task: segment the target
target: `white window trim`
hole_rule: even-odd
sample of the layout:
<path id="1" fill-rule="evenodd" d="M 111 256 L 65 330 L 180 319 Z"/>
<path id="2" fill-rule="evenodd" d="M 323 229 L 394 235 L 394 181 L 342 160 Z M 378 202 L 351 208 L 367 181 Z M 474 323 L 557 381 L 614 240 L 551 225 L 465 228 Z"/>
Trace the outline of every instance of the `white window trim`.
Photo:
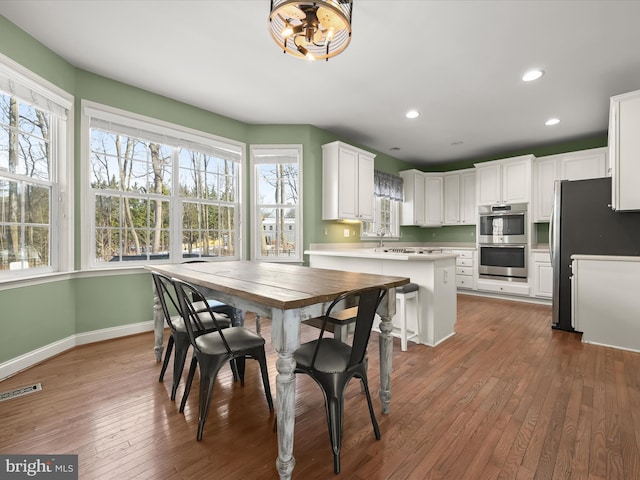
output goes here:
<path id="1" fill-rule="evenodd" d="M 244 218 L 246 214 L 243 189 L 244 183 L 244 167 L 246 151 L 245 144 L 240 142 L 157 119 L 83 99 L 81 99 L 81 196 L 83 208 L 81 214 L 82 231 L 81 252 L 81 270 L 140 268 L 141 265 L 152 263 L 154 261 L 135 261 L 106 265 L 95 262 L 94 242 L 95 228 L 94 210 L 83 206 L 94 205 L 90 185 L 90 114 L 106 120 L 115 121 L 135 128 L 139 128 L 172 138 L 179 134 L 180 138 L 199 144 L 225 148 L 231 145 L 240 156 L 238 190 L 237 234 L 236 256 L 222 258 L 218 261 L 245 259 L 243 232 Z M 176 262 L 180 255 L 175 253 L 177 247 L 181 242 L 176 228 L 171 228 L 171 261 Z M 180 224 L 182 208 L 170 202 L 172 225 Z M 175 170 L 172 179 L 178 179 Z M 166 263 L 166 259 L 155 263 Z"/>
<path id="2" fill-rule="evenodd" d="M 4 55 L 0 53 L 0 76 L 11 80 L 16 96 L 29 103 L 24 96 L 29 91 L 33 92 L 32 99 L 38 108 L 56 113 L 66 110 L 66 124 L 62 125 L 58 122 L 59 127 L 50 133 L 56 136 L 57 150 L 52 152 L 53 182 L 51 201 L 51 248 L 50 268 L 39 268 L 37 272 L 29 269 L 6 272 L 0 275 L 0 283 L 49 276 L 53 273 L 74 271 L 74 154 L 74 96 Z"/>
<path id="3" fill-rule="evenodd" d="M 400 201 L 391 201 L 392 215 L 392 225 L 394 232 L 386 232 L 383 239 L 392 240 L 400 240 Z M 379 228 L 377 225 L 377 220 L 380 216 L 380 202 L 378 201 L 379 197 L 375 197 L 374 218 L 374 222 L 376 225 L 376 233 L 372 233 L 364 232 L 362 228 L 362 224 L 361 222 L 360 235 L 360 240 L 379 240 L 380 238 L 377 232 Z"/>
<path id="4" fill-rule="evenodd" d="M 252 231 L 253 233 L 250 238 L 251 244 L 252 260 L 265 261 L 275 263 L 299 263 L 303 261 L 303 170 L 303 144 L 256 144 L 250 146 L 250 206 Z M 256 236 L 262 227 L 259 221 L 259 216 L 256 208 L 257 202 L 256 193 L 257 185 L 255 177 L 255 163 L 254 152 L 257 150 L 273 150 L 275 154 L 276 152 L 283 149 L 290 150 L 298 150 L 298 202 L 296 208 L 296 237 L 299 243 L 296 250 L 296 255 L 291 257 L 265 257 L 260 254 L 260 243 Z"/>

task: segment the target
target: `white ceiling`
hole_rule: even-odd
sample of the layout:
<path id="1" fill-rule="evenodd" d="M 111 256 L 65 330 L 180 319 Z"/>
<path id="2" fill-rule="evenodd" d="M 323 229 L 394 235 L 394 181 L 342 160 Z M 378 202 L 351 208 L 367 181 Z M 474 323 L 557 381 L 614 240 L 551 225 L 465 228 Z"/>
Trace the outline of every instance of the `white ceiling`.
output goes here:
<path id="1" fill-rule="evenodd" d="M 474 159 L 594 136 L 607 132 L 609 96 L 640 89 L 640 1 L 524 1 L 482 1 L 354 0 L 352 42 L 344 53 L 326 62 L 311 63 L 283 54 L 270 37 L 268 29 L 269 0 L 127 0 L 0 0 L 0 13 L 75 66 L 251 124 L 311 124 L 343 136 L 349 140 L 420 166 Z M 547 72 L 538 82 L 525 83 L 520 80 L 523 73 L 534 66 Z M 403 114 L 412 107 L 422 112 L 417 120 L 407 120 Z M 562 122 L 550 128 L 543 124 L 549 117 L 558 117 Z"/>

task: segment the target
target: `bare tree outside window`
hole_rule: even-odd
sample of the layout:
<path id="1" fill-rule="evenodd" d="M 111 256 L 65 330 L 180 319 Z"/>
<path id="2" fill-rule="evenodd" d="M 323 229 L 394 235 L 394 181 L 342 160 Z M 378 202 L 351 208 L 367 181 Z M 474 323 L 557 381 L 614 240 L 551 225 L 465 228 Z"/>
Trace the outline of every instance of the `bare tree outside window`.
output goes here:
<path id="1" fill-rule="evenodd" d="M 217 156 L 205 151 L 151 141 L 143 135 L 136 137 L 126 135 L 96 127 L 90 129 L 91 145 L 91 186 L 95 200 L 95 263 L 112 262 L 162 260 L 179 254 L 184 258 L 219 257 L 234 256 L 236 251 L 237 195 L 239 170 L 237 161 Z M 182 238 L 181 245 L 171 245 L 171 228 L 180 229 L 180 233 L 172 238 Z M 173 170 L 177 171 L 177 177 L 173 178 Z"/>
<path id="2" fill-rule="evenodd" d="M 300 193 L 301 153 L 298 148 L 270 147 L 261 146 L 252 149 L 253 175 L 255 204 L 254 208 L 258 226 L 254 240 L 259 247 L 256 253 L 258 259 L 281 261 L 286 260 L 297 261 L 301 259 L 300 249 L 301 245 Z"/>
<path id="3" fill-rule="evenodd" d="M 18 270 L 46 266 L 50 266 L 51 206 L 52 179 L 50 177 L 50 130 L 51 118 L 49 114 L 10 95 L 0 93 L 0 270 Z"/>

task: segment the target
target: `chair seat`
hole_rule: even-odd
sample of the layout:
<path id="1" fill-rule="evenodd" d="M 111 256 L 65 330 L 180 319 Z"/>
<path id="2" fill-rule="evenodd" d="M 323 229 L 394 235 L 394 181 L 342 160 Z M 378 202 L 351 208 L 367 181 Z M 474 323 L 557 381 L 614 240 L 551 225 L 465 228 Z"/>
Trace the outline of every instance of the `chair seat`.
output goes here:
<path id="1" fill-rule="evenodd" d="M 358 307 L 354 306 L 343 310 L 331 313 L 327 320 L 325 330 L 334 334 L 336 326 L 352 324 L 356 321 L 358 311 Z M 319 317 L 316 317 L 303 321 L 304 324 L 318 328 L 321 328 L 324 320 L 324 315 Z"/>
<path id="2" fill-rule="evenodd" d="M 396 294 L 405 294 L 420 290 L 419 289 L 419 285 L 415 283 L 409 283 L 396 288 Z"/>
<path id="3" fill-rule="evenodd" d="M 170 317 L 174 328 L 177 332 L 186 333 L 187 331 L 185 326 L 183 317 L 180 316 Z M 227 328 L 231 325 L 231 321 L 226 315 L 214 314 L 220 328 Z M 199 316 L 205 328 L 210 329 L 214 328 L 215 326 L 213 321 L 208 313 L 204 313 Z"/>
<path id="4" fill-rule="evenodd" d="M 224 336 L 231 350 L 246 350 L 257 347 L 264 346 L 265 342 L 264 338 L 250 331 L 243 327 L 231 327 L 224 330 Z M 221 337 L 218 333 L 209 333 L 199 336 L 195 339 L 197 347 L 204 353 L 210 355 L 223 355 L 228 352 Z"/>
<path id="5" fill-rule="evenodd" d="M 324 338 L 316 358 L 314 370 L 325 373 L 333 373 L 345 371 L 348 367 L 349 361 L 351 354 L 351 347 L 342 341 L 331 338 Z M 294 357 L 298 368 L 309 370 L 311 367 L 312 359 L 318 340 L 314 340 L 303 344 L 294 352 Z"/>

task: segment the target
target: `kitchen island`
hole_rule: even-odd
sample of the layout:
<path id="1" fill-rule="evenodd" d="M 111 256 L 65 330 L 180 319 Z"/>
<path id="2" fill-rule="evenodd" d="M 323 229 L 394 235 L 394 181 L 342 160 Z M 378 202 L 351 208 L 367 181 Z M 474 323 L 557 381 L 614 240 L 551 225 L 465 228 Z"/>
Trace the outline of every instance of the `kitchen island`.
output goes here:
<path id="1" fill-rule="evenodd" d="M 451 253 L 442 253 L 438 250 L 418 249 L 408 250 L 391 248 L 386 251 L 377 251 L 384 249 L 368 248 L 343 249 L 326 246 L 316 247 L 312 245 L 311 249 L 304 252 L 310 256 L 310 267 L 357 272 L 410 277 L 411 281 L 419 285 L 419 300 L 420 322 L 418 326 L 418 343 L 430 346 L 435 346 L 454 334 L 454 327 L 457 313 L 456 302 L 456 269 L 455 260 L 458 255 Z"/>

